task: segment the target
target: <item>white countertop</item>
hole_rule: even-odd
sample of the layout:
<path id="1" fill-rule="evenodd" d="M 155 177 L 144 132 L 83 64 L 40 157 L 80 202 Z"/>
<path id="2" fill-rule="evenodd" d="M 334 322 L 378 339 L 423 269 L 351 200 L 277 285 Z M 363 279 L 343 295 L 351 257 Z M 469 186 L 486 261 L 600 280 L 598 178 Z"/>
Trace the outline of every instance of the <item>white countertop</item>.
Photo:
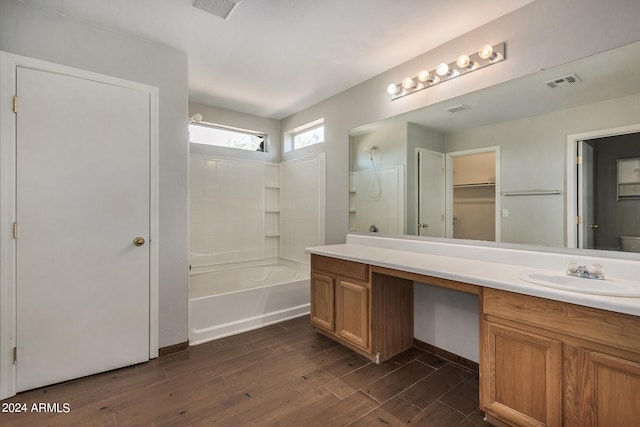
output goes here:
<path id="1" fill-rule="evenodd" d="M 347 243 L 306 248 L 308 253 L 354 261 L 362 263 L 473 284 L 485 287 L 508 291 L 596 308 L 640 316 L 640 297 L 625 297 L 600 295 L 561 290 L 524 281 L 520 277 L 523 273 L 564 274 L 564 269 L 558 270 L 558 265 L 566 266 L 568 256 L 564 254 L 541 254 L 500 249 L 471 247 L 466 249 L 463 245 L 453 248 L 439 245 L 452 245 L 427 242 L 406 241 L 381 237 L 357 236 L 348 236 Z M 613 273 L 614 280 L 624 281 L 640 288 L 640 280 L 629 280 L 629 273 L 635 278 L 640 277 L 640 263 L 636 261 L 607 259 L 602 261 L 606 268 L 615 268 L 616 270 L 604 271 L 606 275 Z M 484 255 L 482 260 L 472 259 L 474 252 L 482 251 Z M 554 269 L 540 268 L 541 263 Z M 531 262 L 521 261 L 526 256 Z M 456 256 L 451 255 L 452 249 L 457 252 Z M 448 255 L 435 254 L 442 252 Z M 616 277 L 615 272 L 621 273 Z"/>

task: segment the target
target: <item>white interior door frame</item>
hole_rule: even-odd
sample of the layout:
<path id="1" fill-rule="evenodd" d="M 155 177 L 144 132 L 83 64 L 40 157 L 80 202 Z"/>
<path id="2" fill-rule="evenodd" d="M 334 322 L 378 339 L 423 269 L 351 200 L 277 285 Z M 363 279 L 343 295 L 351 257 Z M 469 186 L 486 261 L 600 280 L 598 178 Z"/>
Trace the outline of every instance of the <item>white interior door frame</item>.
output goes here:
<path id="1" fill-rule="evenodd" d="M 581 141 L 640 132 L 640 123 L 637 124 L 613 128 L 604 129 L 569 135 L 567 136 L 566 167 L 566 216 L 565 220 L 566 238 L 566 244 L 567 248 L 578 248 L 578 229 L 577 225 L 578 211 L 577 201 L 578 195 L 578 184 L 577 175 L 578 167 L 576 159 L 577 159 L 578 146 Z"/>
<path id="2" fill-rule="evenodd" d="M 142 84 L 31 58 L 0 51 L 0 131 L 0 263 L 3 267 L 0 271 L 0 400 L 15 395 L 16 385 L 16 372 L 13 354 L 13 350 L 16 345 L 16 241 L 13 237 L 13 224 L 16 219 L 16 121 L 11 100 L 15 96 L 16 84 L 16 67 L 22 67 L 68 75 L 113 85 L 147 91 L 150 99 L 150 237 L 149 241 L 150 259 L 149 323 L 150 327 L 149 358 L 158 357 L 158 324 L 159 214 L 159 159 L 158 155 L 159 137 L 158 131 L 159 121 L 159 93 L 157 88 Z"/>
<path id="3" fill-rule="evenodd" d="M 454 157 L 489 152 L 495 152 L 495 237 L 495 242 L 501 242 L 501 197 L 500 146 L 490 146 L 479 148 L 446 153 L 446 164 L 445 168 L 446 182 L 446 208 L 445 219 L 446 217 L 445 232 L 447 238 L 453 238 L 453 161 Z"/>

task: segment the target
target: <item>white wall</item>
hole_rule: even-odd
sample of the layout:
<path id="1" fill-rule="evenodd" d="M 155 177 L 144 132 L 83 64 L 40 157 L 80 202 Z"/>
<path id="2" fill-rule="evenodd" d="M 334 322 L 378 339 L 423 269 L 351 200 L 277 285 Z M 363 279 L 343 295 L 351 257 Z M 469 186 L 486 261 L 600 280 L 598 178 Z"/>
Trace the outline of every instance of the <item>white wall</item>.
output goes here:
<path id="1" fill-rule="evenodd" d="M 143 83 L 159 88 L 159 163 L 160 186 L 159 273 L 159 346 L 163 347 L 187 341 L 187 271 L 188 237 L 187 184 L 188 158 L 186 126 L 187 122 L 187 60 L 186 55 L 171 48 L 73 20 L 66 16 L 35 8 L 18 1 L 4 0 L 0 2 L 0 50 Z"/>

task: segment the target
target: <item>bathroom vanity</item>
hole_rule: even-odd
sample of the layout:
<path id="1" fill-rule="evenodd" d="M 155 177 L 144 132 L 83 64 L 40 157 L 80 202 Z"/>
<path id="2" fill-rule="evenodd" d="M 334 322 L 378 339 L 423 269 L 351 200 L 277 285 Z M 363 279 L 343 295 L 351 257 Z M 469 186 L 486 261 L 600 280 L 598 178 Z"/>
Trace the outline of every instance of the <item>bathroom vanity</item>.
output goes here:
<path id="1" fill-rule="evenodd" d="M 388 359 L 413 346 L 414 283 L 446 288 L 477 295 L 480 315 L 479 344 L 480 406 L 490 422 L 497 425 L 536 426 L 634 425 L 640 417 L 640 296 L 640 282 L 636 280 L 638 261 L 611 258 L 579 257 L 585 263 L 603 263 L 606 273 L 615 279 L 601 280 L 602 289 L 595 288 L 586 293 L 569 291 L 522 280 L 532 274 L 564 277 L 564 267 L 572 256 L 562 253 L 541 252 L 359 235 L 348 235 L 346 244 L 308 248 L 311 258 L 311 320 L 320 332 L 378 363 Z M 611 290 L 606 287 L 615 283 L 623 286 L 623 290 Z M 602 295 L 608 293 L 618 293 L 626 296 Z"/>

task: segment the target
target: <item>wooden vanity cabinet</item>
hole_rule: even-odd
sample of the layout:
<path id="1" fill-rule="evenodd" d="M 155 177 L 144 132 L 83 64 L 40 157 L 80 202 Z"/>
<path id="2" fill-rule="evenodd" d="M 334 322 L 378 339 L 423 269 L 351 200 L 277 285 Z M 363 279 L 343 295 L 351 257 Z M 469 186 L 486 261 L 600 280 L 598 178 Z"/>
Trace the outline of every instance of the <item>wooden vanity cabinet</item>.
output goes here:
<path id="1" fill-rule="evenodd" d="M 379 363 L 413 346 L 413 285 L 412 281 L 372 273 L 369 265 L 351 261 L 311 254 L 311 322 L 316 326 L 317 330 L 374 361 Z"/>
<path id="2" fill-rule="evenodd" d="M 369 349 L 369 320 L 370 316 L 369 299 L 369 284 L 357 283 L 339 279 L 336 284 L 335 307 L 336 305 L 335 320 L 336 327 L 335 332 L 337 336 L 362 349 Z"/>
<path id="3" fill-rule="evenodd" d="M 315 326 L 365 350 L 369 349 L 369 319 L 370 315 L 369 300 L 369 291 L 368 284 L 344 280 L 339 277 L 330 276 L 325 273 L 318 273 L 314 272 L 311 276 L 311 321 Z"/>
<path id="4" fill-rule="evenodd" d="M 310 312 L 311 322 L 318 327 L 331 332 L 335 331 L 335 295 L 335 279 L 324 274 L 312 273 L 310 284 Z"/>
<path id="5" fill-rule="evenodd" d="M 636 426 L 640 417 L 640 321 L 639 317 L 492 289 L 484 288 L 482 299 L 480 370 L 480 408 L 487 413 L 488 420 L 498 425 L 531 426 Z"/>

